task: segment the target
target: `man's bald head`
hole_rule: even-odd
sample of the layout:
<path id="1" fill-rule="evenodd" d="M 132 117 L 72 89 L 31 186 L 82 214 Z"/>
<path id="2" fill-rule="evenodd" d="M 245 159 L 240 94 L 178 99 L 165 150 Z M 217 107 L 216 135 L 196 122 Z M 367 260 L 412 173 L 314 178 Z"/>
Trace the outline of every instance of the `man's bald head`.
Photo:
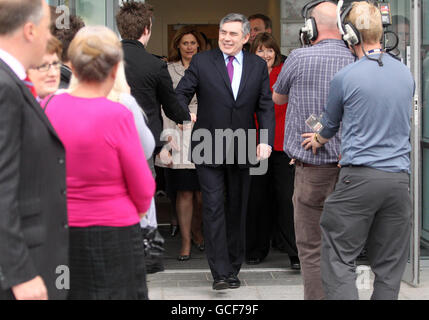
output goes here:
<path id="1" fill-rule="evenodd" d="M 338 29 L 337 24 L 337 7 L 334 3 L 330 2 L 323 2 L 312 9 L 310 16 L 314 18 L 316 22 L 319 35 L 318 39 L 316 41 L 317 42 L 324 39 L 341 39 L 341 36 Z M 320 40 L 319 38 L 324 38 Z"/>
<path id="2" fill-rule="evenodd" d="M 337 7 L 334 3 L 328 2 L 324 2 L 318 5 L 312 10 L 311 15 L 316 21 L 316 23 L 319 29 L 320 28 L 333 29 L 333 30 L 337 29 Z"/>

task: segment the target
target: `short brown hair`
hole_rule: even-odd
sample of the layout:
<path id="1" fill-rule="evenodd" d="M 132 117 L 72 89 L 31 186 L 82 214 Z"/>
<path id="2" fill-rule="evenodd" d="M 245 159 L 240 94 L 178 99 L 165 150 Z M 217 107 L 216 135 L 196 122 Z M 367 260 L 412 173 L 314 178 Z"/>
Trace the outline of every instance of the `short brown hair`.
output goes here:
<path id="1" fill-rule="evenodd" d="M 179 45 L 181 40 L 184 36 L 188 34 L 192 34 L 196 39 L 198 43 L 199 47 L 198 51 L 204 51 L 206 46 L 206 43 L 203 37 L 199 31 L 197 31 L 196 26 L 192 25 L 187 25 L 189 26 L 184 26 L 179 29 L 174 36 L 171 42 L 168 60 L 170 62 L 176 62 L 181 60 L 181 56 L 180 51 L 178 48 Z"/>
<path id="2" fill-rule="evenodd" d="M 58 58 L 61 59 L 62 51 L 62 45 L 61 43 L 56 37 L 52 36 L 48 41 L 47 46 L 47 50 L 46 50 L 48 54 L 57 54 Z"/>
<path id="3" fill-rule="evenodd" d="M 265 29 L 272 29 L 272 20 L 267 16 L 263 14 L 258 13 L 250 16 L 248 18 L 249 21 L 257 19 L 261 19 L 264 23 L 265 27 Z"/>
<path id="4" fill-rule="evenodd" d="M 264 47 L 273 49 L 275 53 L 276 54 L 274 64 L 273 62 L 273 67 L 275 67 L 281 64 L 282 60 L 281 52 L 279 47 L 276 41 L 272 35 L 269 33 L 265 32 L 257 35 L 251 45 L 250 52 L 255 54 L 259 47 L 264 46 Z"/>
<path id="5" fill-rule="evenodd" d="M 378 43 L 381 41 L 383 34 L 383 29 L 381 13 L 378 7 L 371 3 L 365 2 L 353 2 L 351 11 L 347 16 L 345 20 L 347 22 L 351 22 L 356 28 L 359 32 L 362 38 L 361 40 L 366 43 L 373 44 Z"/>
<path id="6" fill-rule="evenodd" d="M 112 30 L 104 26 L 89 26 L 81 29 L 76 35 L 70 45 L 68 54 L 76 76 L 79 81 L 90 82 L 104 82 L 115 65 L 122 61 L 123 57 L 123 52 L 120 40 Z"/>
<path id="7" fill-rule="evenodd" d="M 41 20 L 43 16 L 43 11 L 42 0 L 37 1 L 33 0 L 0 0 L 0 35 L 6 35 L 10 34 L 15 31 L 26 23 L 31 22 L 38 24 Z"/>
<path id="8" fill-rule="evenodd" d="M 67 55 L 70 44 L 77 33 L 81 29 L 86 26 L 82 19 L 78 16 L 74 15 L 70 15 L 69 20 L 69 28 L 60 29 L 56 28 L 55 22 L 56 22 L 57 15 L 54 9 L 51 13 L 51 31 L 52 35 L 56 37 L 62 44 L 63 51 L 60 57 L 63 63 L 67 62 L 70 60 Z"/>
<path id="9" fill-rule="evenodd" d="M 124 2 L 117 14 L 116 17 L 117 26 L 120 34 L 123 39 L 134 40 L 140 39 L 146 28 L 149 32 L 151 28 L 151 19 L 153 15 L 153 7 L 150 5 L 132 0 Z"/>

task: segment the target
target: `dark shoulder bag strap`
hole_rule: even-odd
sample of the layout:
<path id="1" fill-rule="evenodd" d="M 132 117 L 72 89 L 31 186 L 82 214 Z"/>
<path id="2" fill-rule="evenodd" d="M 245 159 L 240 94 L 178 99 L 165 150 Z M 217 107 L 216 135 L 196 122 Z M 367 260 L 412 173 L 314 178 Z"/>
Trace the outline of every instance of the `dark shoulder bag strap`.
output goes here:
<path id="1" fill-rule="evenodd" d="M 49 103 L 55 95 L 56 94 L 52 94 L 49 98 L 45 104 L 44 108 L 43 106 L 43 111 L 46 112 L 46 109 Z"/>

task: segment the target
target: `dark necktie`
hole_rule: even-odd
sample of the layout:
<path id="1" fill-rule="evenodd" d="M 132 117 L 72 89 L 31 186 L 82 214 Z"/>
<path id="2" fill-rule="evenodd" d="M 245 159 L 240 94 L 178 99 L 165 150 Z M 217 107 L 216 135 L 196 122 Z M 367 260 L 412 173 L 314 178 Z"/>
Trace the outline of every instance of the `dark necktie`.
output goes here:
<path id="1" fill-rule="evenodd" d="M 235 57 L 234 56 L 230 56 L 228 57 L 229 61 L 227 65 L 227 69 L 230 80 L 230 83 L 232 83 L 233 79 L 234 69 L 233 65 L 233 61 Z"/>
<path id="2" fill-rule="evenodd" d="M 25 85 L 30 91 L 35 98 L 37 97 L 37 93 L 35 89 L 34 85 L 31 81 L 28 76 L 23 81 Z"/>

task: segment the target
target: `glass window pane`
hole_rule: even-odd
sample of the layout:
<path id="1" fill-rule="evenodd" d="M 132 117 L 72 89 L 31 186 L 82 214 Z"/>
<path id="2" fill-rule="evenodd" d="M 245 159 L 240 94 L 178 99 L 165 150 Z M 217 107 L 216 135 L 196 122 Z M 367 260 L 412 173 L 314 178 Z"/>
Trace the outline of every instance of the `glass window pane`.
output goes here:
<path id="1" fill-rule="evenodd" d="M 106 25 L 106 1 L 102 1 L 98 0 L 99 1 L 85 0 L 76 0 L 75 2 L 76 14 L 81 17 L 84 21 L 86 25 Z"/>
<path id="2" fill-rule="evenodd" d="M 392 26 L 388 29 L 395 32 L 398 37 L 398 44 L 397 49 L 393 51 L 394 54 L 399 56 L 404 64 L 410 66 L 411 58 L 411 47 L 410 18 L 410 0 L 402 1 L 404 0 L 394 0 L 389 2 L 391 6 L 392 22 Z"/>
<path id="3" fill-rule="evenodd" d="M 422 62 L 422 74 L 423 102 L 423 138 L 429 142 L 429 85 L 429 0 L 424 0 L 422 4 L 422 22 L 423 24 L 422 29 L 423 35 L 421 52 Z"/>
<path id="4" fill-rule="evenodd" d="M 423 149 L 423 187 L 423 203 L 422 210 L 423 208 L 422 227 L 422 234 L 423 246 L 425 241 L 429 245 L 429 200 L 428 202 L 429 196 L 429 149 Z"/>
<path id="5" fill-rule="evenodd" d="M 422 246 L 421 257 L 429 257 L 429 143 L 429 67 L 429 0 L 422 0 L 422 46 L 421 50 L 422 68 L 422 84 L 423 98 L 422 102 L 423 118 L 423 147 L 424 145 L 423 154 L 423 178 L 422 182 L 423 184 L 422 225 Z"/>

